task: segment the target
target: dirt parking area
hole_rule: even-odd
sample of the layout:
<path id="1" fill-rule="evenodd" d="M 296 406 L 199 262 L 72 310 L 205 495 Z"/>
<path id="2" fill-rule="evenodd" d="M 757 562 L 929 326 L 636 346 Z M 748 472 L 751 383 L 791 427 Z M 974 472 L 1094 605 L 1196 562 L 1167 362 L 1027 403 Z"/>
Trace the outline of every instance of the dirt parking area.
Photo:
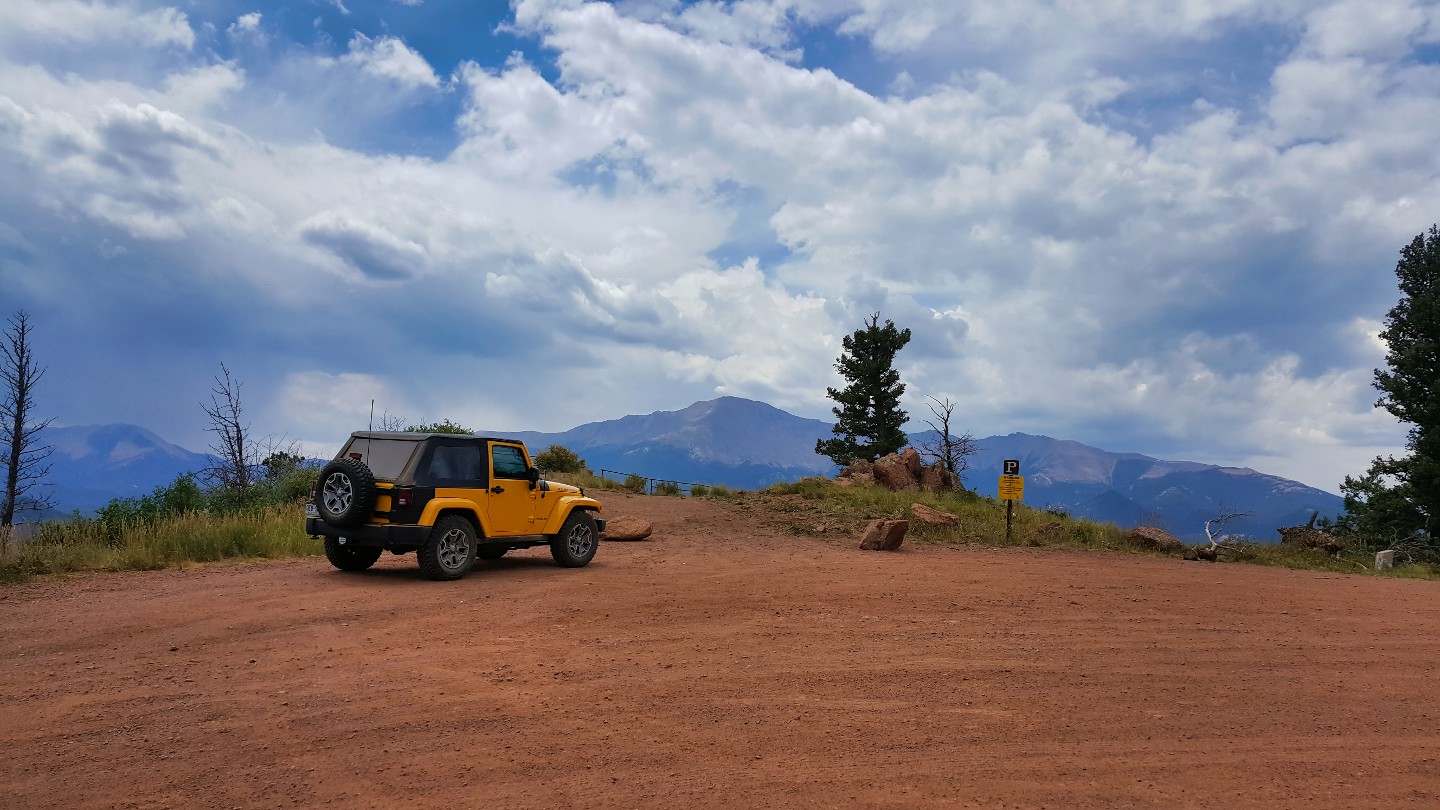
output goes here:
<path id="1" fill-rule="evenodd" d="M 955 549 L 908 544 L 896 553 L 859 552 L 853 540 L 789 536 L 754 505 L 607 494 L 607 513 L 651 519 L 657 531 L 648 542 L 604 544 L 589 568 L 558 569 L 543 548 L 516 552 L 452 584 L 424 581 L 411 557 L 386 558 L 364 575 L 336 572 L 322 559 L 208 566 L 184 571 L 95 575 L 0 589 L 0 775 L 6 807 L 922 807 L 1396 808 L 1440 806 L 1440 584 L 1200 563 L 1110 553 Z"/>

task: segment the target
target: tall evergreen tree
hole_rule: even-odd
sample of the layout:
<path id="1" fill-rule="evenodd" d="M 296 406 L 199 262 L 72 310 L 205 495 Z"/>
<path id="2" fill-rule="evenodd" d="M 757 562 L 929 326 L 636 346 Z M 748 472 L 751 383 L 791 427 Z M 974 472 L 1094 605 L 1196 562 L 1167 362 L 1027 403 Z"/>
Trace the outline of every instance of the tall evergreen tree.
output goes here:
<path id="1" fill-rule="evenodd" d="M 873 313 L 865 326 L 842 340 L 844 351 L 835 364 L 836 370 L 849 382 L 843 390 L 827 388 L 828 396 L 839 404 L 831 409 L 838 420 L 832 431 L 836 438 L 817 441 L 816 453 L 830 458 L 840 466 L 856 460 L 873 460 L 904 448 L 908 440 L 902 428 L 908 417 L 898 404 L 906 388 L 893 366 L 895 356 L 911 339 L 910 329 L 898 330 L 889 319 L 883 327 L 878 325 L 879 313 Z"/>
<path id="2" fill-rule="evenodd" d="M 1376 370 L 1374 384 L 1383 394 L 1376 404 L 1412 426 L 1406 439 L 1411 455 L 1401 459 L 1378 457 L 1362 479 L 1347 478 L 1341 488 L 1346 497 L 1346 508 L 1352 528 L 1381 541 L 1396 541 L 1419 534 L 1431 545 L 1440 545 L 1440 231 L 1434 225 L 1404 248 L 1395 270 L 1403 297 L 1388 314 L 1382 338 L 1388 346 L 1387 370 Z"/>

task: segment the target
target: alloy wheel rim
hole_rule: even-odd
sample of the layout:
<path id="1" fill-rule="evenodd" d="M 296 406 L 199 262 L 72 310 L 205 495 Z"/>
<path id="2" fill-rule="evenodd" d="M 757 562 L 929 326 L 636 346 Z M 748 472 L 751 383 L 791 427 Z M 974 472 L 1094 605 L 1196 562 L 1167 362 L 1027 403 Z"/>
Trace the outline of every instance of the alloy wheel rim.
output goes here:
<path id="1" fill-rule="evenodd" d="M 464 562 L 468 555 L 469 547 L 468 539 L 463 531 L 459 529 L 452 529 L 441 538 L 438 548 L 438 556 L 441 566 L 449 570 L 458 569 Z"/>
<path id="2" fill-rule="evenodd" d="M 593 538 L 589 527 L 581 525 L 574 528 L 569 535 L 567 545 L 571 554 L 577 557 L 582 557 L 589 553 L 593 543 Z"/>
<path id="3" fill-rule="evenodd" d="M 323 490 L 324 505 L 330 513 L 339 514 L 348 510 L 353 501 L 354 495 L 352 483 L 347 475 L 337 472 L 327 478 Z"/>

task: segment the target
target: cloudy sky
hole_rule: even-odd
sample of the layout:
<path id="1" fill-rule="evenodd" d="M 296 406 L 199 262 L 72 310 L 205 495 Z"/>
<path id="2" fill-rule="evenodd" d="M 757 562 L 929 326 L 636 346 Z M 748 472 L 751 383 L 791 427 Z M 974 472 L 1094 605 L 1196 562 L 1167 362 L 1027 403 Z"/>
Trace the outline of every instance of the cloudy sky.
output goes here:
<path id="1" fill-rule="evenodd" d="M 1376 334 L 1398 295 L 1393 270 L 1400 248 L 1440 216 L 1440 5 L 1416 0 L 1010 0 L 623 0 L 614 3 L 573 0 L 4 0 L 0 23 L 0 311 L 28 310 L 46 375 L 38 405 L 60 425 L 136 422 L 194 450 L 207 445 L 201 402 L 222 362 L 238 377 L 253 429 L 310 443 L 327 454 L 375 408 L 416 421 L 450 418 L 475 428 L 552 430 L 734 394 L 826 420 L 840 340 L 874 311 L 915 333 L 899 360 L 911 416 L 926 415 L 925 396 L 953 399 L 959 427 L 980 436 L 1021 430 L 1169 458 L 1251 466 L 1328 489 L 1404 442 L 1404 428 L 1373 407 L 1372 373 L 1385 354 Z"/>

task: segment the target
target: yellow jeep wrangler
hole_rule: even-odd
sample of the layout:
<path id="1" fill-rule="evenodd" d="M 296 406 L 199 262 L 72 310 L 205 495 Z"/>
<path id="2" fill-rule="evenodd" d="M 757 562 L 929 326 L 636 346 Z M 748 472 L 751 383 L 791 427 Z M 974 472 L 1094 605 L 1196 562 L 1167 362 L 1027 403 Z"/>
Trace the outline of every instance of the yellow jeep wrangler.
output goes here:
<path id="1" fill-rule="evenodd" d="M 323 469 L 306 505 L 306 532 L 313 537 L 323 537 L 326 556 L 337 569 L 361 572 L 374 564 L 383 550 L 396 554 L 416 552 L 421 570 L 432 580 L 453 580 L 464 576 L 478 559 L 494 561 L 512 549 L 549 545 L 554 560 L 563 567 L 583 567 L 593 559 L 604 525 L 600 503 L 575 486 L 542 480 L 521 441 L 469 435 L 369 431 L 353 433 L 338 455 Z"/>

